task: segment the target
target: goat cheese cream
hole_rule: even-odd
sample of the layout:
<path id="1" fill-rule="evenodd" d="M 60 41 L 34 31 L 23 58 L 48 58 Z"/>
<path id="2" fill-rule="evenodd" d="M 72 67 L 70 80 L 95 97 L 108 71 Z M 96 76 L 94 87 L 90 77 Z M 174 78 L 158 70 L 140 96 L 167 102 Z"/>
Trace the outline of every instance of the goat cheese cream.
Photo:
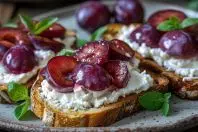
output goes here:
<path id="1" fill-rule="evenodd" d="M 120 97 L 124 97 L 127 95 L 134 93 L 139 93 L 143 91 L 147 91 L 149 88 L 153 86 L 153 80 L 151 76 L 145 72 L 146 71 L 140 72 L 137 68 L 130 66 L 132 64 L 129 64 L 128 67 L 131 77 L 129 81 L 127 86 L 124 88 L 113 91 L 110 91 L 111 88 L 101 91 L 92 91 L 84 89 L 83 86 L 77 85 L 75 85 L 74 90 L 73 92 L 69 93 L 62 93 L 56 92 L 53 88 L 47 81 L 48 80 L 43 80 L 41 84 L 40 91 L 41 98 L 45 100 L 48 104 L 62 111 L 70 109 L 75 110 L 85 110 L 91 108 L 97 108 L 103 105 L 112 103 L 116 102 L 119 98 Z"/>
<path id="2" fill-rule="evenodd" d="M 15 74 L 9 73 L 3 65 L 4 64 L 0 63 L 0 84 L 6 84 L 13 81 L 14 82 L 20 83 L 23 84 L 25 83 L 30 79 L 37 74 L 38 70 L 47 64 L 47 63 L 51 58 L 55 56 L 55 53 L 52 51 L 36 50 L 34 53 L 37 58 L 38 58 L 38 62 L 39 62 L 38 66 L 35 66 L 32 71 L 25 73 L 19 74 Z"/>
<path id="3" fill-rule="evenodd" d="M 174 71 L 175 73 L 180 75 L 184 77 L 183 79 L 184 81 L 189 80 L 197 79 L 198 77 L 198 57 L 195 57 L 190 59 L 184 60 L 186 59 L 178 59 L 170 56 L 164 52 L 159 48 L 151 48 L 147 46 L 146 45 L 145 43 L 139 44 L 135 42 L 133 42 L 129 39 L 130 33 L 136 28 L 133 26 L 128 27 L 124 26 L 118 34 L 117 38 L 126 42 L 132 48 L 141 54 L 141 55 L 145 57 L 149 57 L 156 61 L 159 65 L 166 67 L 168 71 Z M 136 36 L 137 40 L 139 37 L 140 39 L 141 33 L 137 33 Z"/>

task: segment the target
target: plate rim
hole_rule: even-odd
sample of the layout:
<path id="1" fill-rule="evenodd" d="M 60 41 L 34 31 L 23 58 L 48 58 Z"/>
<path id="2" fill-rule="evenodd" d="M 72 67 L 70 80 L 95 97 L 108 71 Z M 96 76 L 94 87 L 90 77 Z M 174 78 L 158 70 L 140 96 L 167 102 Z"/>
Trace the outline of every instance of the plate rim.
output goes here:
<path id="1" fill-rule="evenodd" d="M 198 114 L 196 114 L 188 117 L 174 124 L 170 124 L 165 126 L 158 126 L 139 128 L 122 127 L 83 127 L 73 128 L 69 127 L 57 128 L 52 127 L 40 126 L 32 124 L 25 124 L 18 122 L 14 120 L 10 120 L 0 119 L 0 128 L 3 129 L 7 130 L 26 131 L 69 131 L 112 131 L 120 131 L 124 130 L 135 131 L 148 131 L 150 130 L 155 131 L 170 130 L 172 129 L 183 130 L 182 126 L 184 125 L 184 124 L 189 126 L 189 128 L 194 126 L 191 125 L 196 121 L 198 124 Z M 50 12 L 43 13 L 32 18 L 36 19 L 39 19 L 64 13 L 73 12 L 75 12 L 76 8 L 81 4 L 75 4 L 75 5 L 63 7 L 61 8 L 49 11 Z M 193 14 L 196 14 L 196 12 L 182 7 L 174 4 L 169 4 L 161 2 L 152 2 L 155 3 L 163 3 L 164 6 L 169 6 L 170 8 L 174 8 L 187 11 Z M 198 12 L 196 16 L 198 17 Z M 108 3 L 110 2 L 106 2 L 104 3 Z M 148 1 L 151 2 L 153 1 Z"/>

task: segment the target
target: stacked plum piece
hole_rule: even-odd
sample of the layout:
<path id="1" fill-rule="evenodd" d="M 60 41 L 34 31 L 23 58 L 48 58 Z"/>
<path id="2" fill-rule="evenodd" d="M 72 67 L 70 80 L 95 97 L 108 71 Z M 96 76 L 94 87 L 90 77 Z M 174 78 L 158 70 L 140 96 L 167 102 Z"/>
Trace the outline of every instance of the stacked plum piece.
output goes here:
<path id="1" fill-rule="evenodd" d="M 86 89 L 94 91 L 101 91 L 111 87 L 111 89 L 115 89 L 122 88 L 126 87 L 131 76 L 128 69 L 127 64 L 134 56 L 135 52 L 126 44 L 122 41 L 115 39 L 111 41 L 104 41 L 104 40 L 89 42 L 84 46 L 77 50 L 74 56 L 59 56 L 55 57 L 48 62 L 48 64 L 42 73 L 42 74 L 53 87 L 56 91 L 61 92 L 72 92 L 75 85 L 79 85 L 84 87 Z"/>
<path id="2" fill-rule="evenodd" d="M 146 46 L 153 48 L 159 48 L 161 49 L 169 55 L 177 58 L 181 58 L 185 59 L 194 57 L 197 53 L 197 48 L 195 36 L 193 33 L 195 32 L 196 28 L 192 28 L 192 26 L 187 28 L 181 29 L 177 29 L 169 31 L 160 31 L 158 28 L 159 25 L 165 21 L 174 18 L 181 22 L 188 17 L 187 16 L 186 14 L 180 11 L 171 9 L 167 9 L 169 10 L 163 10 L 156 12 L 149 17 L 147 22 L 149 23 L 145 24 L 144 24 L 135 29 L 130 35 L 130 40 L 139 44 L 146 44 Z M 139 37 L 137 36 L 139 33 Z"/>
<path id="3" fill-rule="evenodd" d="M 53 39 L 56 38 L 60 38 L 64 37 L 66 29 L 59 24 L 55 23 L 39 35 L 35 35 L 30 32 L 22 23 L 19 23 L 17 28 L 6 27 L 0 28 L 0 59 L 2 60 L 3 66 L 7 69 L 9 73 L 16 74 L 26 73 L 30 71 L 37 65 L 38 65 L 38 58 L 35 56 L 34 51 L 37 50 L 50 50 L 55 52 L 56 53 L 62 49 L 63 47 L 64 49 L 64 44 Z"/>

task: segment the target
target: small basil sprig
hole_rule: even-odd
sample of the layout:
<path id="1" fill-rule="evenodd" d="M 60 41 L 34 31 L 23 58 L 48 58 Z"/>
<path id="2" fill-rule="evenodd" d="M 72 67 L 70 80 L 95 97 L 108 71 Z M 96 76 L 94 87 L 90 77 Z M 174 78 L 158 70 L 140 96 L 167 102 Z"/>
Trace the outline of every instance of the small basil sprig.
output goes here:
<path id="1" fill-rule="evenodd" d="M 11 82 L 8 85 L 8 94 L 11 100 L 16 103 L 19 103 L 15 109 L 14 111 L 15 117 L 19 120 L 21 120 L 25 114 L 29 111 L 31 110 L 29 110 L 30 102 L 30 98 L 28 92 L 28 88 L 23 85 L 17 83 Z"/>
<path id="2" fill-rule="evenodd" d="M 40 34 L 47 29 L 59 19 L 57 18 L 46 18 L 42 20 L 37 23 L 34 23 L 32 19 L 28 16 L 24 15 L 19 15 L 21 21 L 26 27 L 27 28 L 31 31 L 30 32 L 36 35 L 39 35 Z"/>
<path id="3" fill-rule="evenodd" d="M 101 39 L 102 35 L 107 31 L 107 26 L 104 26 L 99 28 L 94 32 L 92 33 L 90 37 L 90 41 L 95 41 Z M 79 48 L 85 45 L 88 41 L 83 39 L 77 38 L 76 41 L 76 47 Z"/>
<path id="4" fill-rule="evenodd" d="M 168 116 L 170 109 L 169 98 L 170 100 L 171 94 L 172 93 L 165 93 L 165 94 L 158 92 L 154 92 L 154 91 L 152 92 L 148 92 L 141 96 L 140 95 L 139 101 L 140 105 L 146 109 L 152 111 L 160 110 L 161 112 L 164 116 Z"/>
<path id="5" fill-rule="evenodd" d="M 63 49 L 59 52 L 58 52 L 57 56 L 73 56 L 75 52 L 74 50 L 67 49 Z"/>
<path id="6" fill-rule="evenodd" d="M 180 19 L 176 17 L 172 17 L 170 18 L 167 20 L 166 20 L 158 25 L 157 29 L 161 31 L 168 31 L 177 30 L 184 29 L 193 25 L 194 25 L 198 24 L 198 18 L 187 18 L 182 21 L 178 20 Z"/>
<path id="7" fill-rule="evenodd" d="M 104 26 L 99 28 L 91 35 L 90 40 L 91 41 L 99 40 L 101 37 L 107 30 L 108 29 L 107 26 Z"/>
<path id="8" fill-rule="evenodd" d="M 76 41 L 76 47 L 79 48 L 85 45 L 88 41 L 83 39 L 77 38 Z"/>

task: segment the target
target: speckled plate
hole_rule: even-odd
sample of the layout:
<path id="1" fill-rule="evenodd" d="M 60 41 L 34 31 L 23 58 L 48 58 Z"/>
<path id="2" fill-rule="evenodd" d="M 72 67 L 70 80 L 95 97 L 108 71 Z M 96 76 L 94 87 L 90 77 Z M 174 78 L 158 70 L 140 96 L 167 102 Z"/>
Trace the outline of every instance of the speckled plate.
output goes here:
<path id="1" fill-rule="evenodd" d="M 26 121 L 18 121 L 14 118 L 13 113 L 14 105 L 4 105 L 0 104 L 0 127 L 8 130 L 31 131 L 86 131 L 101 131 L 108 130 L 106 131 L 122 130 L 126 130 L 149 131 L 175 131 L 184 130 L 197 125 L 198 127 L 198 101 L 190 101 L 178 99 L 177 97 L 173 97 L 171 102 L 172 106 L 171 115 L 168 117 L 163 117 L 159 112 L 155 112 L 143 111 L 136 114 L 130 117 L 124 119 L 108 127 L 92 128 L 52 128 L 46 127 L 42 124 L 40 120 L 36 118 L 27 119 Z M 36 19 L 40 19 L 47 16 L 60 17 L 59 22 L 65 26 L 65 27 L 77 30 L 79 35 L 82 38 L 87 38 L 88 34 L 79 28 L 76 23 L 74 15 L 75 10 L 78 6 L 69 7 L 60 9 L 49 12 L 36 17 Z M 194 17 L 198 17 L 198 13 L 179 7 L 171 5 L 167 5 L 163 3 L 151 2 L 143 2 L 146 10 L 146 15 L 147 17 L 153 12 L 160 9 L 171 8 L 178 9 L 183 11 L 190 16 Z M 112 5 L 111 1 L 106 2 L 110 5 Z"/>

